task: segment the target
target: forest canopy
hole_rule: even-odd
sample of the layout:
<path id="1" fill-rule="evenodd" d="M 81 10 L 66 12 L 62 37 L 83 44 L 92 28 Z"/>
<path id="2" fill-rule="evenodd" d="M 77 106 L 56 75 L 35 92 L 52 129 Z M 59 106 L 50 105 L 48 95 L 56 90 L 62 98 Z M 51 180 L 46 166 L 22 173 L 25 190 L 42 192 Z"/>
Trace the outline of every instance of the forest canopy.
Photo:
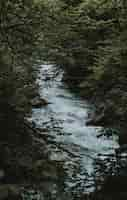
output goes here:
<path id="1" fill-rule="evenodd" d="M 0 82 L 0 89 L 1 102 L 6 102 L 14 106 L 24 108 L 27 97 L 25 88 L 29 89 L 29 85 L 31 85 L 34 79 L 34 76 L 32 72 L 34 68 L 34 62 L 40 59 L 53 62 L 58 66 L 64 70 L 64 80 L 66 80 L 75 88 L 79 88 L 81 94 L 86 97 L 91 96 L 95 98 L 99 96 L 107 107 L 111 109 L 114 116 L 123 123 L 127 114 L 125 103 L 127 102 L 126 95 L 127 90 L 126 86 L 127 68 L 127 63 L 126 59 L 127 55 L 127 2 L 124 0 L 82 0 L 78 1 L 74 0 L 69 1 L 63 0 L 35 0 L 31 1 L 25 0 L 7 0 L 9 1 L 0 0 L 0 26 L 1 30 L 0 35 L 0 71 L 1 75 Z M 115 98 L 115 94 L 119 94 L 119 98 Z"/>
<path id="2" fill-rule="evenodd" d="M 69 82 L 72 88 L 78 87 L 81 94 L 85 96 L 85 98 L 91 97 L 93 99 L 100 99 L 101 104 L 103 104 L 105 108 L 102 109 L 105 113 L 106 118 L 108 119 L 108 123 L 117 122 L 123 125 L 125 122 L 127 114 L 127 94 L 127 43 L 127 1 L 123 0 L 91 0 L 73 1 L 59 0 L 57 5 L 51 0 L 51 5 L 47 4 L 48 16 L 46 23 L 46 26 L 43 32 L 44 38 L 43 45 L 44 49 L 44 57 L 49 60 L 54 61 L 59 67 L 63 68 L 65 72 L 64 79 Z M 54 4 L 56 5 L 54 9 Z"/>
<path id="3" fill-rule="evenodd" d="M 24 108 L 28 107 L 27 103 L 27 94 L 33 81 L 33 75 L 32 73 L 35 60 L 39 59 L 39 44 L 41 40 L 41 32 L 43 24 L 42 9 L 41 5 L 37 4 L 33 1 L 21 0 L 6 0 L 8 1 L 1 0 L 0 3 L 0 62 L 0 101 L 1 105 L 6 104 L 13 106 L 17 109 L 24 110 Z"/>

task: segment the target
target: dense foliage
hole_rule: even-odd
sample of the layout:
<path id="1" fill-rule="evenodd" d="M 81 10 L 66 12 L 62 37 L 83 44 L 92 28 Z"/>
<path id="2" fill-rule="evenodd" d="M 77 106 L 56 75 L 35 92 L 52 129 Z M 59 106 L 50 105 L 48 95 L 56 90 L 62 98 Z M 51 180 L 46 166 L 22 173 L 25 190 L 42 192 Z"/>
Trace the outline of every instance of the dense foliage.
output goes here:
<path id="1" fill-rule="evenodd" d="M 126 62 L 127 54 L 127 15 L 126 16 L 127 8 L 127 2 L 125 1 L 114 0 L 98 1 L 93 0 L 73 1 L 69 1 L 59 0 L 57 6 L 53 9 L 53 4 L 48 9 L 50 19 L 44 32 L 45 42 L 45 49 L 47 49 L 47 57 L 54 61 L 65 70 L 65 74 L 64 79 L 71 83 L 71 86 L 80 88 L 80 93 L 86 97 L 84 98 L 91 97 L 95 100 L 99 100 L 100 110 L 104 113 L 105 117 L 102 115 L 105 121 L 109 124 L 120 124 L 120 126 L 126 125 L 125 124 L 127 113 L 126 105 L 127 101 L 127 60 Z"/>
<path id="2" fill-rule="evenodd" d="M 32 87 L 32 83 L 34 78 L 32 73 L 33 69 L 34 61 L 39 53 L 37 53 L 37 49 L 39 40 L 41 40 L 41 34 L 40 36 L 42 22 L 43 18 L 40 16 L 42 15 L 41 6 L 37 4 L 33 1 L 21 0 L 6 0 L 8 1 L 1 0 L 0 3 L 0 62 L 0 105 L 9 105 L 17 109 L 24 111 L 28 105 L 27 96 L 31 94 Z"/>
<path id="3" fill-rule="evenodd" d="M 26 140 L 30 142 L 35 130 L 25 119 L 24 117 L 32 103 L 30 100 L 37 96 L 37 87 L 35 83 L 36 77 L 36 65 L 41 59 L 53 62 L 59 67 L 65 70 L 63 79 L 74 89 L 76 88 L 85 99 L 91 98 L 97 107 L 95 118 L 91 123 L 97 125 L 114 126 L 121 129 L 124 137 L 120 137 L 122 143 L 127 143 L 126 125 L 127 111 L 127 13 L 127 0 L 30 0 L 0 0 L 0 133 L 0 159 L 1 163 L 0 178 L 1 180 L 1 169 L 4 168 L 6 176 L 4 181 L 8 184 L 8 177 L 11 177 L 10 181 L 17 178 L 24 176 L 28 179 L 28 177 L 34 177 L 34 172 L 39 169 L 39 181 L 40 179 L 40 169 L 46 168 L 43 161 L 41 166 L 40 157 L 42 160 L 42 150 L 39 149 L 39 154 L 31 142 L 27 150 Z M 126 200 L 126 176 L 122 174 L 114 177 L 111 173 L 111 179 L 105 183 L 104 188 L 109 188 L 109 192 L 115 184 L 115 197 L 108 198 L 102 195 L 91 199 L 120 199 L 116 194 L 123 195 Z M 37 163 L 37 170 L 31 161 L 31 154 L 40 159 Z M 21 149 L 16 150 L 20 145 L 26 147 L 20 153 Z M 123 189 L 124 193 L 120 194 L 121 188 Z M 123 181 L 125 188 L 120 185 Z M 29 174 L 27 177 L 28 170 L 32 170 Z M 37 173 L 34 180 L 37 180 Z M 30 137 L 26 137 L 28 132 Z M 22 155 L 22 159 L 20 161 L 20 155 Z M 126 175 L 126 168 L 123 167 L 125 172 Z M 30 164 L 27 165 L 27 159 Z M 7 193 L 10 193 L 8 188 Z M 118 190 L 116 193 L 116 187 Z"/>
<path id="4" fill-rule="evenodd" d="M 64 78 L 70 84 L 72 88 L 79 88 L 81 94 L 85 96 L 85 98 L 92 97 L 97 104 L 98 109 L 103 119 L 97 120 L 107 124 L 118 124 L 123 127 L 125 124 L 127 113 L 126 105 L 127 101 L 127 89 L 126 85 L 127 81 L 127 74 L 126 59 L 127 49 L 126 45 L 127 41 L 127 18 L 126 14 L 127 8 L 127 3 L 123 0 L 105 0 L 98 1 L 92 0 L 69 1 L 63 0 L 35 0 L 31 1 L 23 0 L 7 1 L 1 0 L 0 5 L 0 62 L 0 105 L 10 105 L 16 109 L 24 112 L 29 104 L 27 99 L 36 95 L 36 89 L 33 85 L 35 78 L 35 73 L 32 72 L 35 68 L 35 60 L 39 59 L 40 54 L 45 60 L 52 61 L 64 69 L 65 73 Z"/>

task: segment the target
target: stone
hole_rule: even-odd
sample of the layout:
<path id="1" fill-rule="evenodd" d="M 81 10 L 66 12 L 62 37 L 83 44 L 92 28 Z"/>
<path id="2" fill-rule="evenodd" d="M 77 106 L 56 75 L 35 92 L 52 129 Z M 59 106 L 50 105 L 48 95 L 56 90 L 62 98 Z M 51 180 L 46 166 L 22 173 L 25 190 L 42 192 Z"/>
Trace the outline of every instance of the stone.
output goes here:
<path id="1" fill-rule="evenodd" d="M 46 101 L 45 99 L 38 97 L 35 98 L 31 100 L 31 105 L 36 108 L 40 108 L 40 107 L 48 105 L 47 99 Z"/>
<path id="2" fill-rule="evenodd" d="M 89 119 L 86 123 L 86 125 L 90 126 L 89 125 L 99 126 L 104 124 L 105 120 L 105 118 L 104 113 L 99 114 L 101 115 L 96 115 L 91 119 Z"/>

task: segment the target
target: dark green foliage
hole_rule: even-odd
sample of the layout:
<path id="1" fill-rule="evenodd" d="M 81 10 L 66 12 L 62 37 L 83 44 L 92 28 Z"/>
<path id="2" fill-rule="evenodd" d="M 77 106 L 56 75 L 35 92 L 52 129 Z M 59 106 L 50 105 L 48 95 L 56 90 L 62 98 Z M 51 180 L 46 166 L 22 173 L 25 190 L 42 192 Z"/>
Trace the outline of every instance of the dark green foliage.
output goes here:
<path id="1" fill-rule="evenodd" d="M 79 87 L 82 95 L 92 97 L 94 100 L 103 101 L 105 105 L 105 115 L 116 124 L 125 124 L 127 113 L 126 105 L 127 103 L 127 54 L 127 8 L 126 1 L 112 0 L 105 0 L 98 1 L 91 0 L 75 1 L 75 5 L 73 5 L 72 1 L 67 2 L 62 0 L 59 0 L 55 10 L 48 9 L 50 23 L 47 23 L 47 29 L 44 30 L 44 35 L 45 41 L 44 46 L 47 51 L 47 55 L 48 59 L 52 60 L 60 66 L 64 68 L 65 72 L 64 80 L 68 80 L 69 83 L 74 84 L 72 87 Z M 63 8 L 63 1 L 67 6 Z M 112 117 L 109 116 L 112 112 Z M 50 17 L 52 13 L 52 18 Z"/>
<path id="2" fill-rule="evenodd" d="M 61 0 L 68 6 L 77 6 L 84 0 L 69 0 L 71 1 L 65 0 Z"/>
<path id="3" fill-rule="evenodd" d="M 39 48 L 39 43 L 41 39 L 41 32 L 43 24 L 42 12 L 42 8 L 40 4 L 35 4 L 34 1 L 22 0 L 6 0 L 8 1 L 1 0 L 0 3 L 0 62 L 0 103 L 5 102 L 11 106 L 15 107 L 16 109 L 24 111 L 28 110 L 28 98 L 29 94 L 27 95 L 32 84 L 34 84 L 35 79 L 33 75 L 34 66 L 35 62 L 40 55 L 39 51 L 40 47 Z"/>

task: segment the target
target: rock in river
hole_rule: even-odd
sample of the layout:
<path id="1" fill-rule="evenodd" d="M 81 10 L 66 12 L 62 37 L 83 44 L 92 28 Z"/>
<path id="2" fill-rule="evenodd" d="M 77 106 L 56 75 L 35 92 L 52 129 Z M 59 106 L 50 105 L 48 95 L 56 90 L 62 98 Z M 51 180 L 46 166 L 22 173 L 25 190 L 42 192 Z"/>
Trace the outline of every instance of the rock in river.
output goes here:
<path id="1" fill-rule="evenodd" d="M 35 97 L 35 98 L 31 100 L 31 105 L 35 108 L 40 108 L 40 107 L 48 105 L 48 104 L 47 100 L 44 99 L 39 97 Z"/>

